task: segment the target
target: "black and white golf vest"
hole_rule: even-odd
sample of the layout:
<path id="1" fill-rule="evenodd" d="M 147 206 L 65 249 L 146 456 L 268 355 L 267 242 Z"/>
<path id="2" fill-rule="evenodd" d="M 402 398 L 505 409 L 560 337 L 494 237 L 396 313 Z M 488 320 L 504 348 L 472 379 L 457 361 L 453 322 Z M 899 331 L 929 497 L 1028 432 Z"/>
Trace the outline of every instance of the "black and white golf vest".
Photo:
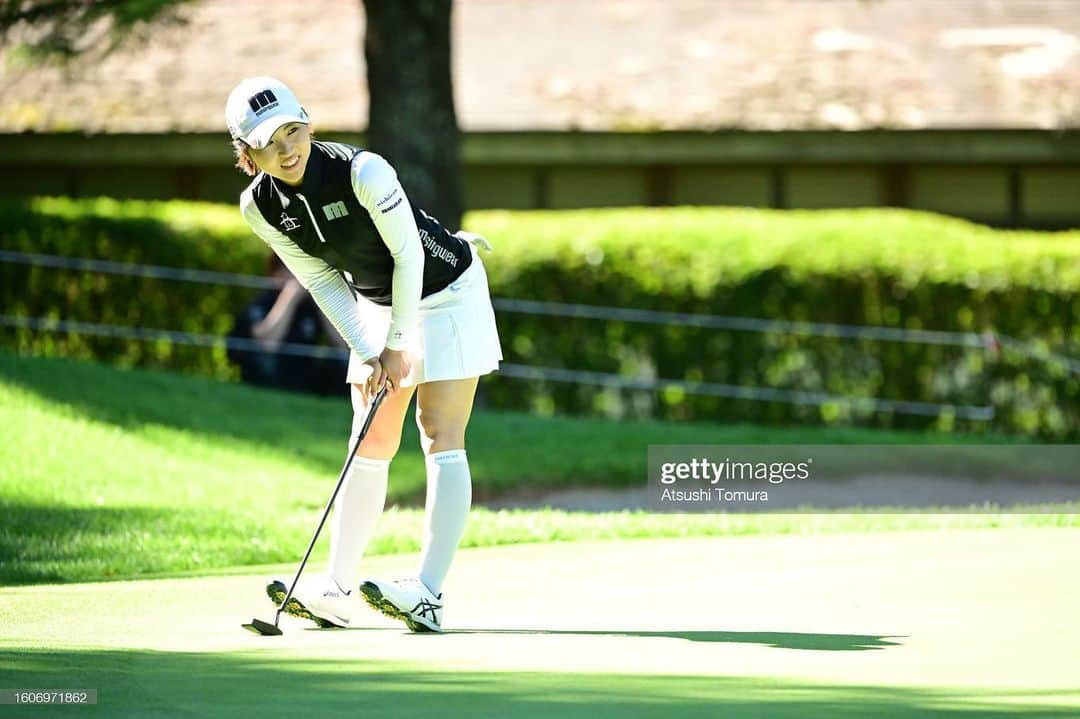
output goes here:
<path id="1" fill-rule="evenodd" d="M 394 260 L 366 209 L 357 200 L 351 184 L 351 160 L 363 149 L 342 143 L 313 141 L 302 184 L 294 188 L 262 172 L 250 184 L 251 195 L 263 218 L 309 255 L 317 257 L 342 274 L 353 290 L 377 304 L 389 306 L 392 302 L 392 280 Z M 447 231 L 438 221 L 413 205 L 413 213 L 424 251 L 424 269 L 421 298 L 440 291 L 457 279 L 472 264 L 472 253 L 466 242 Z"/>

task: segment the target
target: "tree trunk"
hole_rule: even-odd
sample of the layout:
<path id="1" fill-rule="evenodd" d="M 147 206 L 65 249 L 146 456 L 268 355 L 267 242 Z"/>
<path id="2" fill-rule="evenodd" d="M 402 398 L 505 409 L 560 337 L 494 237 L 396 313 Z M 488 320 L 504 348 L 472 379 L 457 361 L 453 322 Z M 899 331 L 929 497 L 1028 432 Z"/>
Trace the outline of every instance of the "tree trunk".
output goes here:
<path id="1" fill-rule="evenodd" d="M 362 0 L 366 13 L 365 53 L 370 101 L 367 142 L 369 148 L 382 155 L 397 169 L 401 182 L 414 206 L 421 207 L 453 232 L 459 229 L 463 207 L 459 153 L 459 134 L 454 104 L 451 71 L 451 18 L 452 0 Z"/>

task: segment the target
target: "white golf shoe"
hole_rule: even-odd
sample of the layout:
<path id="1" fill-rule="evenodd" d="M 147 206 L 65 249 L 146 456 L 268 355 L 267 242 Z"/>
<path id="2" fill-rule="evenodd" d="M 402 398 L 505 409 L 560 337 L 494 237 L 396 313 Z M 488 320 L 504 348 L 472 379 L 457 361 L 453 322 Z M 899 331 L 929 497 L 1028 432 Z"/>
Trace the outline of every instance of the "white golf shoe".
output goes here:
<path id="1" fill-rule="evenodd" d="M 364 581 L 360 587 L 360 593 L 368 604 L 378 611 L 393 618 L 402 620 L 413 632 L 442 632 L 441 625 L 443 610 L 443 594 L 435 595 L 417 578 L 412 577 L 390 581 L 371 579 Z"/>
<path id="2" fill-rule="evenodd" d="M 344 591 L 330 575 L 319 575 L 307 580 L 301 580 L 284 610 L 286 614 L 314 621 L 320 628 L 338 628 L 348 626 L 353 606 L 351 592 Z M 288 585 L 280 580 L 274 580 L 267 585 L 266 592 L 276 606 L 280 606 L 287 594 Z"/>

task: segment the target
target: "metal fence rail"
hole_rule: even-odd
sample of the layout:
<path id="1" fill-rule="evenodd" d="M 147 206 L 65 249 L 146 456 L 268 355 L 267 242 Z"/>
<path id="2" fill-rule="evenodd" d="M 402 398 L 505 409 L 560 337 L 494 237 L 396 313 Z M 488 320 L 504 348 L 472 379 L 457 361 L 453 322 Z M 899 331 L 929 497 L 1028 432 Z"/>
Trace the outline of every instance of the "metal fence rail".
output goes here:
<path id="1" fill-rule="evenodd" d="M 769 319 L 718 315 L 695 314 L 495 297 L 493 301 L 496 310 L 503 313 L 519 313 L 547 316 L 686 326 L 721 330 L 891 342 L 906 344 L 937 345 L 979 348 L 989 351 L 1007 350 L 1029 359 L 1060 365 L 1072 374 L 1080 375 L 1080 360 L 1036 346 L 1029 341 L 990 332 L 976 333 Z M 0 250 L 0 262 L 82 271 L 261 289 L 278 288 L 279 282 L 271 278 L 244 274 L 209 271 L 12 251 Z"/>
<path id="2" fill-rule="evenodd" d="M 718 315 L 694 314 L 494 297 L 495 310 L 502 312 L 629 322 L 689 326 L 711 329 L 872 340 L 919 344 L 934 344 L 970 347 L 987 347 L 993 341 L 991 336 L 969 333 L 810 322 L 804 322 Z M 0 262 L 40 266 L 61 269 L 263 289 L 281 286 L 271 278 L 243 274 L 219 272 L 0 250 Z"/>
<path id="3" fill-rule="evenodd" d="M 261 346 L 257 340 L 209 334 L 122 326 L 38 317 L 25 317 L 0 314 L 0 326 L 33 330 L 141 341 L 155 341 L 164 340 L 174 344 L 207 347 L 223 347 L 231 349 L 317 358 L 348 358 L 348 351 L 340 348 L 290 343 L 280 343 L 272 352 Z"/>
<path id="4" fill-rule="evenodd" d="M 797 321 L 685 313 L 504 298 L 492 298 L 498 312 L 693 327 L 721 330 L 973 348 L 994 351 L 1006 350 L 1031 359 L 1060 364 L 1073 374 L 1080 374 L 1080 360 L 1045 350 L 1019 339 L 1001 335 Z M 561 382 L 647 391 L 676 389 L 687 394 L 816 406 L 836 404 L 883 412 L 937 417 L 946 413 L 968 420 L 987 421 L 994 417 L 993 406 L 949 404 L 834 395 L 779 388 L 626 376 L 608 373 L 502 363 L 500 374 L 519 379 Z M 280 287 L 276 280 L 262 276 L 0 250 L 0 262 L 39 266 L 60 269 L 259 289 Z M 266 352 L 256 340 L 233 337 L 52 319 L 0 315 L 0 326 L 142 341 L 166 340 L 176 344 Z M 349 356 L 345 349 L 283 343 L 274 351 L 282 354 L 320 358 Z"/>
<path id="5" fill-rule="evenodd" d="M 677 389 L 691 395 L 716 396 L 755 401 L 767 401 L 810 406 L 839 405 L 872 411 L 924 416 L 952 415 L 958 418 L 989 422 L 994 416 L 993 406 L 958 405 L 835 395 L 816 392 L 655 378 L 632 378 L 610 373 L 522 365 L 504 362 L 500 365 L 499 374 L 512 378 L 610 387 L 629 390 L 658 391 Z M 0 315 L 0 326 L 142 341 L 166 340 L 176 344 L 210 347 L 221 346 L 232 349 L 264 351 L 255 340 L 214 335 L 60 320 Z M 348 352 L 342 349 L 291 344 L 279 345 L 276 352 L 298 356 L 348 358 Z"/>
<path id="6" fill-rule="evenodd" d="M 696 314 L 515 299 L 498 298 L 494 300 L 499 311 L 554 316 L 684 326 L 733 331 L 884 341 L 912 344 L 928 344 L 986 348 L 992 346 L 993 336 L 967 333 L 813 322 L 804 322 L 732 316 Z"/>
<path id="7" fill-rule="evenodd" d="M 678 389 L 688 394 L 757 401 L 768 401 L 807 406 L 840 405 L 880 412 L 925 416 L 938 416 L 948 413 L 960 418 L 978 421 L 988 421 L 994 418 L 994 408 L 990 406 L 957 405 L 863 397 L 854 397 L 776 388 L 768 388 L 717 383 L 645 378 L 629 378 L 613 374 L 587 371 L 537 367 L 504 363 L 500 367 L 499 373 L 516 378 L 607 386 L 623 389 L 661 391 L 669 389 Z"/>
<path id="8" fill-rule="evenodd" d="M 0 262 L 47 267 L 51 268 L 182 281 L 259 289 L 280 287 L 280 282 L 267 277 L 234 273 L 210 271 L 83 258 L 79 258 L 4 250 L 0 250 Z"/>

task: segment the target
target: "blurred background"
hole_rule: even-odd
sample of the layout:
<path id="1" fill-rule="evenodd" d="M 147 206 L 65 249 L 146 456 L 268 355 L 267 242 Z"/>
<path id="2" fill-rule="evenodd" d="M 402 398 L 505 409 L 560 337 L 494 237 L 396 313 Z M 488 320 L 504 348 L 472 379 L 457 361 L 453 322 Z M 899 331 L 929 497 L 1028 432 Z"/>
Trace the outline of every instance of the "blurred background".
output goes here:
<path id="1" fill-rule="evenodd" d="M 856 426 L 1064 441 L 1080 438 L 1080 217 L 1080 21 L 1070 0 L 507 0 L 247 2 L 158 0 L 148 3 L 6 3 L 0 91 L 0 346 L 19 355 L 91 359 L 111 365 L 150 367 L 235 381 L 244 375 L 244 351 L 271 351 L 332 363 L 340 354 L 333 337 L 263 344 L 236 321 L 258 292 L 281 287 L 265 273 L 266 250 L 241 222 L 234 204 L 248 180 L 234 169 L 222 118 L 224 99 L 240 77 L 269 73 L 292 85 L 308 108 L 318 136 L 373 148 L 398 167 L 409 195 L 447 224 L 487 234 L 497 249 L 487 258 L 507 362 L 502 373 L 481 383 L 481 406 L 534 414 L 795 426 Z"/>

